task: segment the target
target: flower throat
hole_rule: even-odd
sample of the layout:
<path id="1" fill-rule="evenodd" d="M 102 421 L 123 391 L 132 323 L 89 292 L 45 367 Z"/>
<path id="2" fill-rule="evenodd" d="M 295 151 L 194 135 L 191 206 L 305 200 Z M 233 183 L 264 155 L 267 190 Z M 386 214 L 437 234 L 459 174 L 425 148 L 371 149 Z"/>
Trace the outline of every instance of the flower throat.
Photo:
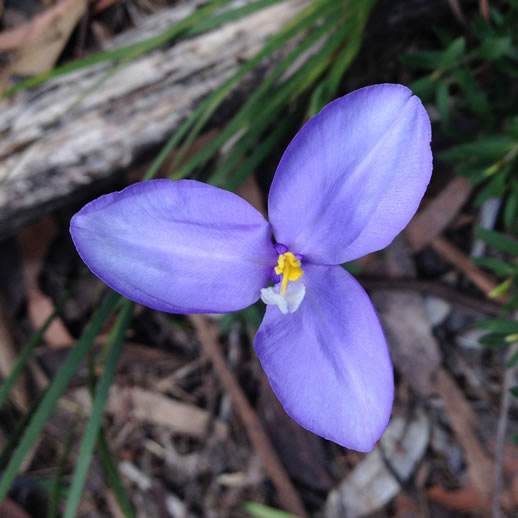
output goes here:
<path id="1" fill-rule="evenodd" d="M 303 275 L 303 271 L 301 268 L 301 262 L 292 252 L 285 252 L 287 253 L 280 254 L 278 258 L 278 264 L 275 268 L 275 273 L 282 276 L 282 278 L 280 294 L 285 295 L 288 287 L 288 281 L 294 281 L 298 279 Z"/>

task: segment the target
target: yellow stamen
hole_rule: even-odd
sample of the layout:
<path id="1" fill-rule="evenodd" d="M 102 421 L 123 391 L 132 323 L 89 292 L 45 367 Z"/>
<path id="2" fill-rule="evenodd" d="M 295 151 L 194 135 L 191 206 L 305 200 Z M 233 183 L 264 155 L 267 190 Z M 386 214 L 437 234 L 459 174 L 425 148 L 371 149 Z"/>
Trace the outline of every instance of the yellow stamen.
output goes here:
<path id="1" fill-rule="evenodd" d="M 289 252 L 279 255 L 278 264 L 275 268 L 276 275 L 282 275 L 281 290 L 281 294 L 283 295 L 287 292 L 288 281 L 294 281 L 298 279 L 303 275 L 303 271 L 301 268 L 301 264 L 300 260 L 296 258 L 294 254 Z"/>

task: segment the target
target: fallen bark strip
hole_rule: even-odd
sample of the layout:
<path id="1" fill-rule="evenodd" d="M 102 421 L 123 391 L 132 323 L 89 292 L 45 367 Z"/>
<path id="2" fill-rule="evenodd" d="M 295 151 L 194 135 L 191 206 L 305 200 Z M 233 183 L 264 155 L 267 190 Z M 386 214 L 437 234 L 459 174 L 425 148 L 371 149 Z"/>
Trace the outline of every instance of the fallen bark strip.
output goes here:
<path id="1" fill-rule="evenodd" d="M 158 49 L 137 59 L 118 69 L 106 79 L 113 65 L 109 63 L 101 63 L 55 79 L 35 89 L 21 93 L 0 103 L 0 238 L 12 232 L 23 223 L 51 209 L 55 204 L 95 181 L 104 179 L 136 162 L 147 151 L 154 149 L 168 138 L 205 97 L 238 70 L 243 61 L 257 53 L 264 43 L 299 12 L 309 0 L 286 0 L 209 32 L 178 43 L 171 47 Z M 142 26 L 116 38 L 109 46 L 124 46 L 159 34 L 172 24 L 190 14 L 199 2 L 186 2 L 148 18 Z M 98 83 L 103 83 L 85 97 L 83 93 Z"/>

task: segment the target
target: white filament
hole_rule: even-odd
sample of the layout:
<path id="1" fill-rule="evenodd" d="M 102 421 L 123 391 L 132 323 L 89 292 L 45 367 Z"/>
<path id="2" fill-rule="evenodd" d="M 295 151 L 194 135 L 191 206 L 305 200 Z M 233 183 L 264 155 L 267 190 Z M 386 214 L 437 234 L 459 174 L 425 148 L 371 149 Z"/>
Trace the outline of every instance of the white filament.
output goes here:
<path id="1" fill-rule="evenodd" d="M 302 281 L 290 281 L 285 294 L 281 294 L 281 284 L 279 281 L 275 286 L 261 289 L 261 298 L 264 303 L 277 305 L 283 314 L 292 313 L 297 310 L 305 296 L 305 287 Z"/>

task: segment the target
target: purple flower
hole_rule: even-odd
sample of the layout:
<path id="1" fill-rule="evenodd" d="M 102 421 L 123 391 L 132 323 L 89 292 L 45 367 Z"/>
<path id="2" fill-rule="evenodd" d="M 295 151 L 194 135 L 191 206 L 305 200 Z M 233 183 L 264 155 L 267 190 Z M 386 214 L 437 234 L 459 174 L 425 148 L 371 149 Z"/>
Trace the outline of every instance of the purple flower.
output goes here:
<path id="1" fill-rule="evenodd" d="M 193 180 L 155 180 L 133 185 L 120 192 L 105 195 L 85 206 L 71 221 L 71 233 L 78 252 L 90 269 L 113 289 L 135 301 L 158 310 L 175 313 L 221 313 L 243 309 L 261 298 L 267 305 L 265 316 L 256 336 L 255 347 L 273 389 L 289 415 L 308 430 L 357 451 L 369 451 L 385 429 L 390 416 L 393 399 L 393 375 L 391 361 L 381 326 L 368 296 L 354 278 L 339 265 L 387 246 L 414 215 L 429 181 L 432 167 L 429 119 L 419 99 L 403 86 L 387 84 L 363 88 L 332 102 L 302 128 L 285 151 L 275 175 L 268 198 L 269 223 L 250 205 L 235 194 Z"/>

